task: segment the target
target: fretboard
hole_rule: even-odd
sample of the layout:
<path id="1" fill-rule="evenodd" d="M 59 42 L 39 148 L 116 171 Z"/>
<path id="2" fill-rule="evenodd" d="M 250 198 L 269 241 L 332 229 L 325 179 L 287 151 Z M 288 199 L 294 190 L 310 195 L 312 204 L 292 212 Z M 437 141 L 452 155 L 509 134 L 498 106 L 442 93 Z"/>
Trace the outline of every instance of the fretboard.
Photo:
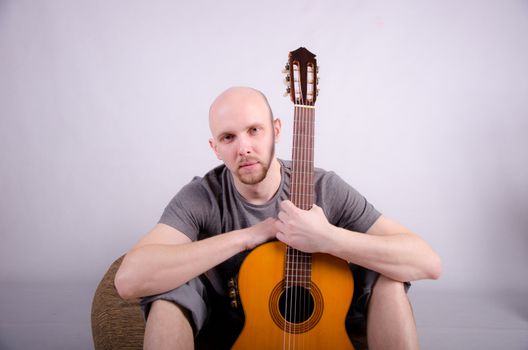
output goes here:
<path id="1" fill-rule="evenodd" d="M 298 208 L 305 210 L 311 209 L 314 203 L 314 132 L 315 110 L 313 107 L 309 106 L 304 107 L 296 105 L 294 115 L 293 145 L 290 199 Z M 286 253 L 285 280 L 287 286 L 302 286 L 306 288 L 310 288 L 311 278 L 311 254 L 305 253 L 288 246 Z"/>

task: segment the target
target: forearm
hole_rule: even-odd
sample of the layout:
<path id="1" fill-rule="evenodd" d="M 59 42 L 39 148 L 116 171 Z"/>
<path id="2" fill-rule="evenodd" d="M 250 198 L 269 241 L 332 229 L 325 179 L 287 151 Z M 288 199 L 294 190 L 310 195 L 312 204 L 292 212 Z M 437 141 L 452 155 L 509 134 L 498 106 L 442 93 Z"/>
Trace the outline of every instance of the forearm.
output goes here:
<path id="1" fill-rule="evenodd" d="M 150 244 L 138 247 L 130 251 L 126 256 L 116 276 L 116 286 L 121 296 L 128 299 L 161 293 L 178 287 L 247 248 L 247 244 L 242 231 L 233 231 L 203 240 L 181 244 Z"/>
<path id="2" fill-rule="evenodd" d="M 413 233 L 398 233 L 386 235 L 376 235 L 359 233 L 332 226 L 332 234 L 326 252 L 339 257 L 354 264 L 376 271 L 385 276 L 398 281 L 410 281 L 422 279 L 437 279 L 440 274 L 440 260 L 438 256 L 425 241 Z"/>

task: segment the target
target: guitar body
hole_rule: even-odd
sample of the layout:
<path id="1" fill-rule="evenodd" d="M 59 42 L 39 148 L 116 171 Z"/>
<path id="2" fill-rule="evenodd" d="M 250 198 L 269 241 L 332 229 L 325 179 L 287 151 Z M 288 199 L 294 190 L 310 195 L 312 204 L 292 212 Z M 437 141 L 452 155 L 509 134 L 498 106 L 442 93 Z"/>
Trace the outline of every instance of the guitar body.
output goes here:
<path id="1" fill-rule="evenodd" d="M 283 306 L 284 299 L 289 297 L 285 287 L 284 272 L 286 245 L 280 242 L 272 242 L 257 247 L 244 261 L 240 269 L 238 284 L 241 302 L 245 313 L 245 324 L 241 334 L 232 348 L 237 350 L 258 349 L 277 349 L 281 348 L 294 349 L 354 349 L 345 330 L 345 318 L 352 299 L 354 284 L 351 272 L 345 261 L 326 254 L 312 254 L 311 288 L 292 287 L 290 294 L 304 296 L 303 301 L 289 308 L 301 308 L 306 305 L 309 310 L 294 316 L 289 316 L 290 321 L 285 321 Z"/>

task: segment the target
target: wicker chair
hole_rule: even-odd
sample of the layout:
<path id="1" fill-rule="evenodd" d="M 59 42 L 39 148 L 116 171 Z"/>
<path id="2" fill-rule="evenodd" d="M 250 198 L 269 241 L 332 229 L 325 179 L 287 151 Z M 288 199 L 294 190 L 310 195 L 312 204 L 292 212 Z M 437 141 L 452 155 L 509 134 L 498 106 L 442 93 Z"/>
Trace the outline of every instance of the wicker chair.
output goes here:
<path id="1" fill-rule="evenodd" d="M 124 256 L 120 256 L 110 267 L 99 284 L 93 299 L 91 317 L 92 332 L 95 350 L 114 350 L 119 349 L 134 350 L 143 348 L 143 341 L 145 325 L 143 314 L 139 305 L 139 299 L 128 301 L 122 299 L 118 294 L 114 284 L 114 277 L 122 261 Z"/>

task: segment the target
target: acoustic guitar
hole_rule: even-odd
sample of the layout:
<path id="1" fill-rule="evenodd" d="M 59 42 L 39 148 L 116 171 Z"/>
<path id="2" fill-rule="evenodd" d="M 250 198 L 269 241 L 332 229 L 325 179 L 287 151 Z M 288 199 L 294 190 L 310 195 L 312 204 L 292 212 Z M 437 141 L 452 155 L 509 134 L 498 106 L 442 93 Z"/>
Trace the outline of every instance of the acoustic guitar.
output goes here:
<path id="1" fill-rule="evenodd" d="M 261 245 L 252 251 L 243 262 L 239 271 L 238 284 L 241 304 L 245 314 L 245 323 L 241 333 L 232 349 L 238 350 L 259 349 L 354 349 L 345 330 L 345 318 L 352 299 L 354 284 L 352 275 L 346 262 L 330 255 L 317 253 L 308 254 L 276 241 Z M 297 207 L 308 211 L 314 204 L 314 125 L 315 111 L 314 107 L 317 96 L 317 67 L 315 55 L 302 47 L 290 53 L 286 71 L 287 92 L 294 104 L 294 132 L 290 199 Z"/>

